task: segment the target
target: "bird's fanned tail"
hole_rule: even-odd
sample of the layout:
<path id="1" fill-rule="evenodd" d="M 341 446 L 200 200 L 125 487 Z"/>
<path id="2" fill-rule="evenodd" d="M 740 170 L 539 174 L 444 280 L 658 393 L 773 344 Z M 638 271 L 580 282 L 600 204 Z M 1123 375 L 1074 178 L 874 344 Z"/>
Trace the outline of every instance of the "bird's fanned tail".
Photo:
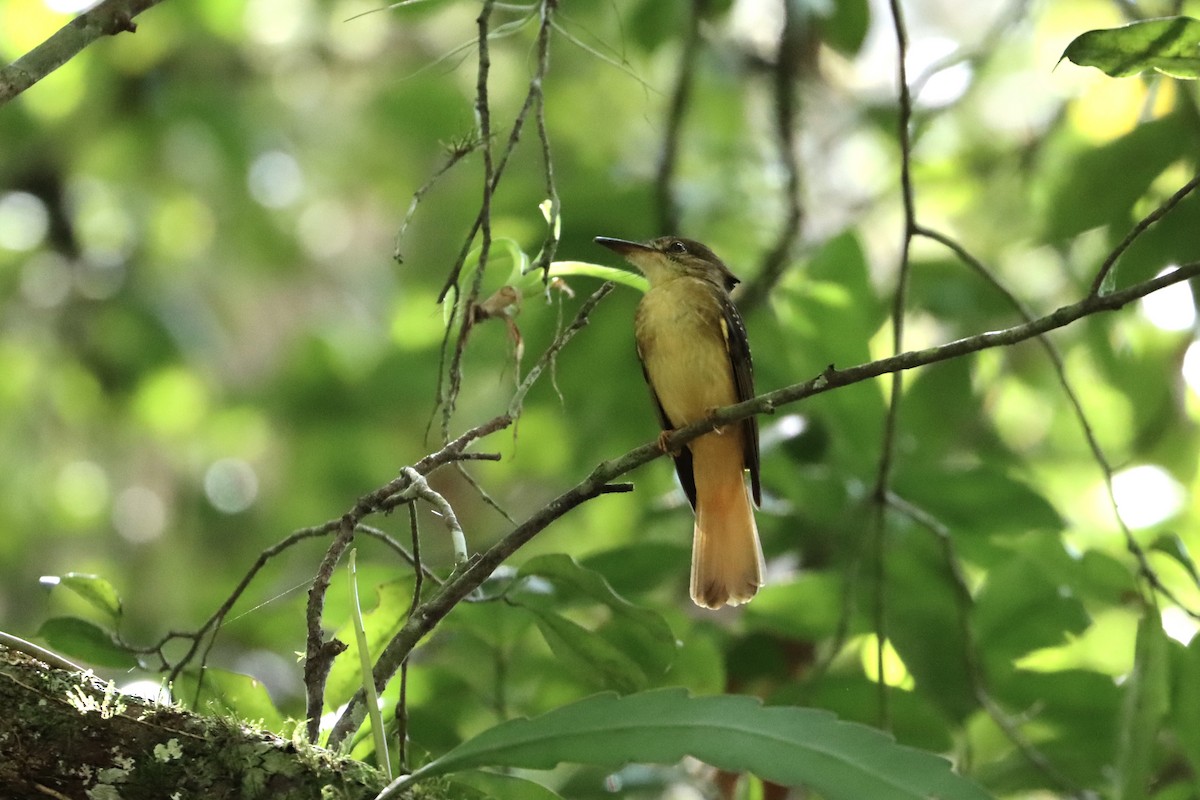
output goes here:
<path id="1" fill-rule="evenodd" d="M 691 443 L 697 499 L 691 578 L 691 597 L 698 605 L 715 609 L 727 604 L 738 605 L 751 599 L 763 582 L 763 559 L 755 522 L 741 467 L 741 437 L 731 430 L 702 436 Z"/>

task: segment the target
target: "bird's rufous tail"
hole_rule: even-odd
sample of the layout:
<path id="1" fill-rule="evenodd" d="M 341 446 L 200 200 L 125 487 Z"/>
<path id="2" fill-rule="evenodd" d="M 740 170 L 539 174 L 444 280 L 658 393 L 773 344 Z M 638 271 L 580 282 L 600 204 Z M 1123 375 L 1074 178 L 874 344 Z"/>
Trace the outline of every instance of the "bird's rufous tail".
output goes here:
<path id="1" fill-rule="evenodd" d="M 713 609 L 744 603 L 753 597 L 763 582 L 763 560 L 756 526 L 743 475 L 743 449 L 740 432 L 727 427 L 724 431 L 704 435 L 691 443 L 697 497 L 691 576 L 691 597 L 697 605 Z"/>

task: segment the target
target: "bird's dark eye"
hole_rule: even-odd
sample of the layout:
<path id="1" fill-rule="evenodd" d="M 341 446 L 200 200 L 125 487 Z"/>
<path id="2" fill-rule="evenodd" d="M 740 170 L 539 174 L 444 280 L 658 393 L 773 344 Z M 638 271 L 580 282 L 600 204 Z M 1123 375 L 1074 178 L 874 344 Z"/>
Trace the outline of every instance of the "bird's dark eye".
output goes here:
<path id="1" fill-rule="evenodd" d="M 668 251 L 674 254 L 687 254 L 688 250 L 686 245 L 681 240 L 673 240 L 668 248 Z"/>

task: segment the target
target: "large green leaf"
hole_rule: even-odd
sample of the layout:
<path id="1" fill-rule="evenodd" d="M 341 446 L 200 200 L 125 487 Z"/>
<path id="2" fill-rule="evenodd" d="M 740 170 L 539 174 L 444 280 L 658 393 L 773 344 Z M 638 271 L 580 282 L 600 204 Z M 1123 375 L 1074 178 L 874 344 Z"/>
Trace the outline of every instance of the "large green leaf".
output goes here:
<path id="1" fill-rule="evenodd" d="M 473 771 L 458 775 L 454 778 L 452 786 L 458 797 L 460 788 L 463 796 L 485 798 L 489 800 L 555 800 L 561 796 L 557 793 L 530 780 L 514 776 L 478 771 Z"/>
<path id="2" fill-rule="evenodd" d="M 808 571 L 785 583 L 770 584 L 764 587 L 745 611 L 745 619 L 748 629 L 772 632 L 801 640 L 813 641 L 835 634 L 843 612 L 844 589 L 840 577 L 832 573 Z"/>
<path id="3" fill-rule="evenodd" d="M 1032 530 L 1059 530 L 1063 523 L 1055 508 L 1030 485 L 990 466 L 950 469 L 933 466 L 901 468 L 896 474 L 895 489 L 903 498 L 927 511 L 949 527 L 957 535 L 1016 535 Z"/>
<path id="4" fill-rule="evenodd" d="M 120 619 L 122 612 L 122 602 L 116 590 L 108 580 L 99 576 L 82 573 L 70 572 L 60 576 L 43 576 L 39 582 L 48 588 L 62 587 L 71 591 L 105 614 L 115 623 Z"/>
<path id="5" fill-rule="evenodd" d="M 1096 227 L 1110 224 L 1120 237 L 1127 231 L 1134 216 L 1133 207 L 1161 173 L 1176 160 L 1194 152 L 1194 141 L 1189 124 L 1177 113 L 1140 125 L 1127 134 L 1103 145 L 1082 151 L 1065 164 L 1061 174 L 1047 178 L 1050 186 L 1041 216 L 1046 222 L 1044 237 L 1049 242 L 1059 242 Z"/>
<path id="6" fill-rule="evenodd" d="M 1122 715 L 1117 764 L 1117 800 L 1138 800 L 1147 797 L 1154 769 L 1157 734 L 1170 706 L 1168 648 L 1158 611 L 1149 609 L 1138 624 L 1134 669 L 1126 682 L 1126 695 Z"/>
<path id="7" fill-rule="evenodd" d="M 598 682 L 601 687 L 612 687 L 624 694 L 649 687 L 649 678 L 641 667 L 621 649 L 583 626 L 561 615 L 545 609 L 531 608 L 538 627 L 550 648 L 563 664 L 594 685 Z"/>
<path id="8" fill-rule="evenodd" d="M 206 666 L 202 673 L 188 671 L 182 674 L 172 687 L 174 697 L 196 711 L 213 715 L 234 716 L 240 719 L 252 721 L 270 730 L 283 731 L 285 719 L 275 706 L 264 684 L 254 677 L 240 673 Z"/>
<path id="9" fill-rule="evenodd" d="M 1182 751 L 1191 766 L 1193 774 L 1200 774 L 1200 714 L 1195 713 L 1200 707 L 1200 636 L 1195 636 L 1186 648 L 1170 642 L 1172 688 L 1171 697 L 1172 701 L 1168 721 L 1178 740 Z"/>
<path id="10" fill-rule="evenodd" d="M 89 621 L 73 617 L 57 617 L 44 621 L 37 634 L 50 648 L 74 659 L 97 666 L 121 669 L 131 669 L 139 666 L 136 656 L 125 647 L 116 641 L 111 633 Z"/>
<path id="11" fill-rule="evenodd" d="M 1179 78 L 1195 79 L 1200 76 L 1200 20 L 1178 16 L 1140 21 L 1116 28 L 1087 31 L 1075 38 L 1064 51 L 1063 57 L 1079 65 L 1096 67 L 1112 77 L 1126 77 L 1149 71 L 1154 71 Z"/>
<path id="12" fill-rule="evenodd" d="M 538 626 L 557 653 L 564 646 L 579 648 L 577 652 L 586 662 L 604 652 L 613 655 L 602 662 L 615 668 L 618 662 L 633 664 L 644 674 L 647 681 L 657 679 L 671 666 L 677 646 L 675 636 L 661 615 L 649 609 L 635 605 L 617 594 L 600 574 L 582 567 L 570 557 L 562 554 L 550 554 L 533 558 L 520 567 L 519 576 L 526 578 L 541 578 L 554 588 L 548 595 L 523 592 L 516 595 L 520 603 L 536 611 Z M 562 606 L 584 605 L 593 607 L 598 604 L 608 610 L 608 618 L 590 630 L 568 620 L 559 613 Z M 622 681 L 611 686 L 623 691 L 649 686 L 649 682 L 638 681 L 635 687 Z"/>
<path id="13" fill-rule="evenodd" d="M 1064 582 L 1056 582 L 1041 571 L 1038 564 L 1024 558 L 1014 558 L 992 569 L 974 604 L 972 617 L 977 646 L 992 659 L 1012 659 L 1038 648 L 1062 644 L 1069 635 L 1082 633 L 1091 621 L 1081 602 Z"/>
<path id="14" fill-rule="evenodd" d="M 750 772 L 778 784 L 810 786 L 830 800 L 925 800 L 934 796 L 942 800 L 987 798 L 987 794 L 973 782 L 952 772 L 947 762 L 932 754 L 901 746 L 879 731 L 858 724 L 841 721 L 828 712 L 790 707 L 764 707 L 756 699 L 744 696 L 691 697 L 680 689 L 663 689 L 622 697 L 607 693 L 593 696 L 538 717 L 508 721 L 466 742 L 393 785 L 386 794 L 390 797 L 418 780 L 484 765 L 548 770 L 563 761 L 614 766 L 629 762 L 675 763 L 688 754 L 724 770 Z"/>

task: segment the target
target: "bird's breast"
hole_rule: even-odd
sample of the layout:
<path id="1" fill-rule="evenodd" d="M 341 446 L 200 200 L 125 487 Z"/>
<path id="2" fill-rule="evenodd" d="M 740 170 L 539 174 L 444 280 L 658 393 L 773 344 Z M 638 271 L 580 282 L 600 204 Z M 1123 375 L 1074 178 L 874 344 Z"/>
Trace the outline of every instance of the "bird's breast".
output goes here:
<path id="1" fill-rule="evenodd" d="M 736 403 L 736 393 L 726 340 L 724 317 L 719 300 L 713 289 L 699 279 L 681 278 L 657 285 L 648 291 L 639 305 L 635 325 L 637 343 L 650 383 L 672 426 L 677 428 L 707 416 L 714 408 Z"/>

